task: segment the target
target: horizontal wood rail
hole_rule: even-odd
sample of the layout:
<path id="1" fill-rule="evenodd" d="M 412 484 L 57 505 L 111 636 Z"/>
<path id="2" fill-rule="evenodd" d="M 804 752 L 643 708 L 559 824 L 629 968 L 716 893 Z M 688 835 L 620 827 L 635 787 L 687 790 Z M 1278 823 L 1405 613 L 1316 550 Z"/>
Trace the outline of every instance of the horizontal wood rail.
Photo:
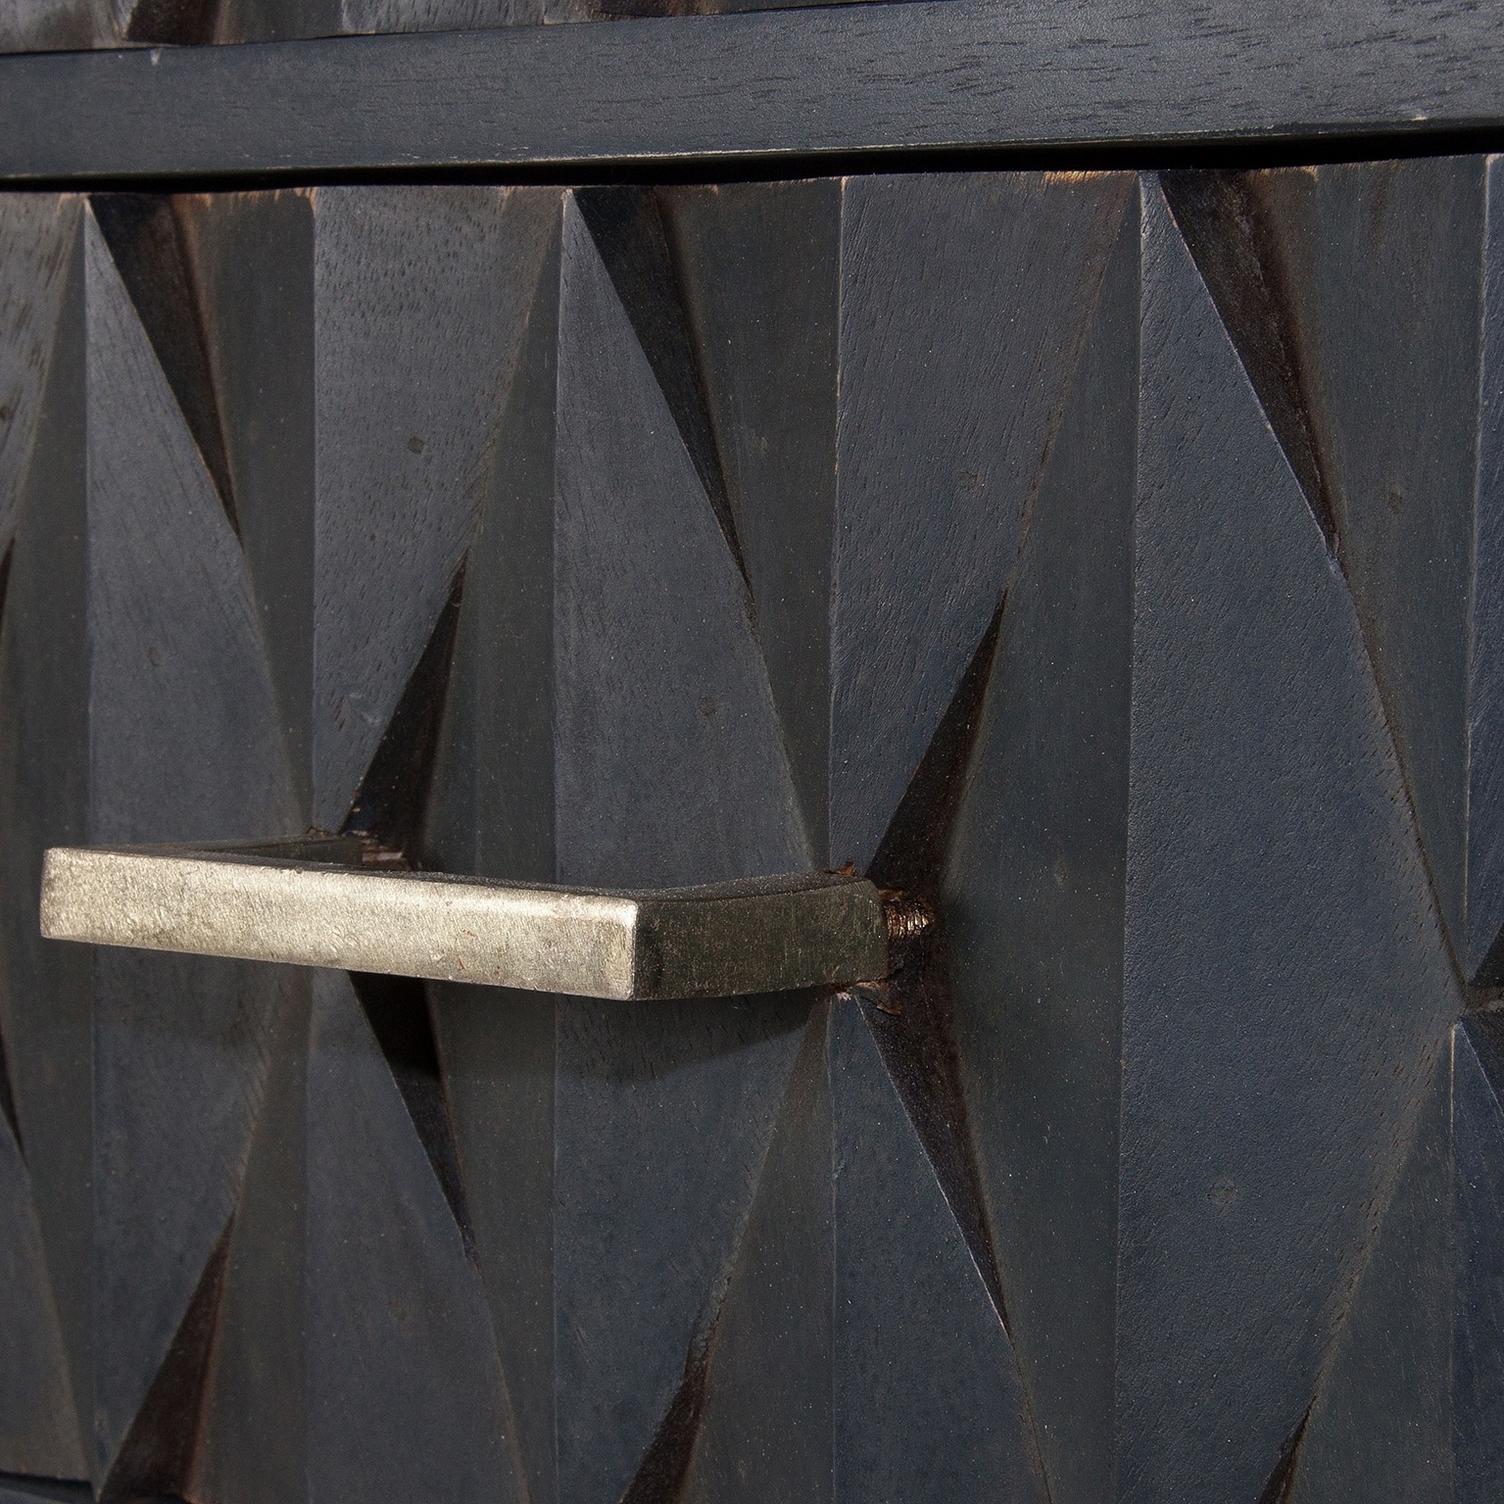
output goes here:
<path id="1" fill-rule="evenodd" d="M 0 57 L 0 180 L 225 177 L 687 160 L 886 151 L 1275 139 L 1492 128 L 1504 120 L 1504 31 L 1496 6 L 1451 0 L 1328 0 L 1324 4 L 1248 5 L 1239 0 L 1122 5 L 1091 0 L 937 0 L 921 3 L 841 5 L 722 15 L 272 43 Z"/>

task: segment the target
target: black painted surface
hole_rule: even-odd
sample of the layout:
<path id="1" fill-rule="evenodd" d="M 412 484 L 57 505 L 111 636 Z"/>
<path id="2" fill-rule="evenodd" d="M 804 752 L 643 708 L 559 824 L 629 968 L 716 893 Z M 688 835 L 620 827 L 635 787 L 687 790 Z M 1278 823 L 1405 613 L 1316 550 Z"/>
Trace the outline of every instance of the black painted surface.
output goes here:
<path id="1" fill-rule="evenodd" d="M 1504 1355 L 1495 1335 L 1504 1316 L 1504 1243 L 1500 1224 L 1504 1214 L 1504 1098 L 1504 1018 L 1490 1013 L 1466 1021 L 1454 1031 L 1454 1095 L 1453 1116 L 1457 1245 L 1454 1370 L 1455 1400 L 1456 1497 L 1460 1504 L 1477 1504 L 1496 1497 L 1504 1486 L 1504 1447 L 1496 1420 L 1504 1401 Z"/>
<path id="2" fill-rule="evenodd" d="M 652 1504 L 673 1500 L 1468 1500 L 1498 1495 L 1500 1042 L 1488 959 L 1496 950 L 1498 230 L 1491 161 L 1470 159 L 1210 177 L 977 173 L 707 188 L 381 188 L 144 200 L 0 199 L 0 399 L 9 409 L 0 457 L 0 1340 L 0 1489 L 248 1504 L 420 1497 Z M 933 904 L 938 923 L 890 980 L 835 997 L 744 998 L 634 1007 L 43 944 L 32 914 L 47 841 L 291 834 L 348 820 L 424 867 L 568 882 L 679 883 L 851 861 Z"/>
<path id="3" fill-rule="evenodd" d="M 615 26 L 522 26 L 447 35 L 358 37 L 225 48 L 177 47 L 0 58 L 0 177 L 206 174 L 681 159 L 927 148 L 1196 141 L 1496 127 L 1504 114 L 1504 36 L 1491 9 L 1462 0 L 1335 0 L 1324 6 L 1280 5 L 1276 15 L 1231 4 L 1103 6 L 1096 0 L 926 0 L 922 3 L 828 5 L 719 16 L 671 16 Z"/>

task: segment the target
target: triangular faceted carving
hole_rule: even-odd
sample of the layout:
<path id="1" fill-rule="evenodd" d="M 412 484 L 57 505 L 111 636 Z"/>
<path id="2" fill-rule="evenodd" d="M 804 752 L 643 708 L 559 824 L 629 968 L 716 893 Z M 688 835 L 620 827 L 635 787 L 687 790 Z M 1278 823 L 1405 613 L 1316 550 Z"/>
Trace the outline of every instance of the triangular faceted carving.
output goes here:
<path id="1" fill-rule="evenodd" d="M 724 466 L 708 405 L 706 374 L 692 337 L 678 262 L 666 233 L 661 189 L 611 186 L 577 191 L 573 197 L 581 218 L 587 226 L 657 384 L 739 570 L 746 577 L 746 567 L 728 497 Z"/>
<path id="2" fill-rule="evenodd" d="M 232 525 L 238 529 L 234 493 L 226 454 L 224 430 L 207 347 L 203 307 L 196 272 L 185 241 L 178 200 L 163 194 L 122 193 L 97 195 L 92 202 L 94 216 L 181 413 Z"/>
<path id="3" fill-rule="evenodd" d="M 100 1488 L 101 1500 L 181 1493 L 187 1489 L 199 1445 L 205 1388 L 216 1333 L 231 1228 L 228 1224 L 214 1245 L 175 1335 Z"/>
<path id="4" fill-rule="evenodd" d="M 830 863 L 866 868 L 1005 590 L 1132 183 L 1126 174 L 945 174 L 844 179 L 841 227 L 840 367 L 831 623 Z"/>

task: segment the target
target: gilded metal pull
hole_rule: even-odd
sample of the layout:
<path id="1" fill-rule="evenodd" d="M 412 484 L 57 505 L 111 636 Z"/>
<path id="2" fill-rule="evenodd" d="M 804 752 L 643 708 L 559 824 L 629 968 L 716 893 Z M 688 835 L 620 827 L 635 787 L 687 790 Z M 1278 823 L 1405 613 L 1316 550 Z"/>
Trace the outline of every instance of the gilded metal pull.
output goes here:
<path id="1" fill-rule="evenodd" d="M 633 892 L 526 886 L 370 865 L 363 842 L 333 837 L 254 845 L 54 848 L 46 853 L 41 892 L 41 932 L 54 939 L 338 968 L 626 1000 L 736 995 L 876 980 L 888 970 L 888 924 L 882 897 L 871 881 L 835 874 L 802 874 L 703 887 Z"/>

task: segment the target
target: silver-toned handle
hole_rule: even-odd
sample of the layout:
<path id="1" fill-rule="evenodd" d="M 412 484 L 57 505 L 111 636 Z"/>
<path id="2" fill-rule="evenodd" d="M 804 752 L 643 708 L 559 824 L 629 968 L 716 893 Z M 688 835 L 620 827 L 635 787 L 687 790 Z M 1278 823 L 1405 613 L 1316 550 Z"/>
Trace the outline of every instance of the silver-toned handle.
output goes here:
<path id="1" fill-rule="evenodd" d="M 312 838 L 300 841 L 246 845 L 50 849 L 45 856 L 41 897 L 41 932 L 54 939 L 337 968 L 622 1000 L 727 996 L 877 980 L 888 971 L 888 920 L 883 899 L 871 881 L 837 874 L 803 874 L 696 888 L 626 891 L 524 886 L 368 864 L 368 850 L 358 839 Z"/>

